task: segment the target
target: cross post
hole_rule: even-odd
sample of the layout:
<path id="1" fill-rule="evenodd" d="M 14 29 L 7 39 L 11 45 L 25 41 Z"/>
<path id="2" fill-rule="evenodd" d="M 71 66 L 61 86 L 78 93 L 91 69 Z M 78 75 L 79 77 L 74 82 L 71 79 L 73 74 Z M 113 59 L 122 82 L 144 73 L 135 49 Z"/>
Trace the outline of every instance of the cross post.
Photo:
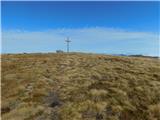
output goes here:
<path id="1" fill-rule="evenodd" d="M 65 42 L 67 43 L 67 53 L 69 53 L 69 44 L 71 41 L 70 42 L 69 38 L 68 36 Z"/>

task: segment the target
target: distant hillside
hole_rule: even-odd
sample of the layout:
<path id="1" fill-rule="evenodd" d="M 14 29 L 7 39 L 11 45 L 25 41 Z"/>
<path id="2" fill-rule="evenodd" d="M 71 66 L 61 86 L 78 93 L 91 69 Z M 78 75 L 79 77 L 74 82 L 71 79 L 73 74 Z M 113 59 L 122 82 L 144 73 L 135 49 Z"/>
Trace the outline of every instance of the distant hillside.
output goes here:
<path id="1" fill-rule="evenodd" d="M 1 75 L 2 89 L 2 120 L 160 120 L 160 60 L 155 58 L 134 57 L 120 56 L 114 56 L 93 54 L 71 53 L 69 54 L 65 53 L 53 54 L 17 54 L 2 55 L 2 71 Z"/>

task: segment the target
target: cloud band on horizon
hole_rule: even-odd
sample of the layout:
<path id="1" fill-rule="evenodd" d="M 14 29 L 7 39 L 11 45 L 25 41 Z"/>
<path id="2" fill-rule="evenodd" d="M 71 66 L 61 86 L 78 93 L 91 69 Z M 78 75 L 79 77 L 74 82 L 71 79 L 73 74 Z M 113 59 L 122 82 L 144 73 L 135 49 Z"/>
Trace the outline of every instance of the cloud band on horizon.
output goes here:
<path id="1" fill-rule="evenodd" d="M 41 31 L 32 31 L 12 30 L 8 30 L 2 31 L 2 53 L 9 53 L 38 52 L 52 52 L 57 50 L 60 49 L 65 51 L 66 49 L 66 45 L 64 41 L 66 37 L 70 37 L 72 41 L 71 44 L 71 51 L 78 52 L 93 52 L 97 53 L 118 54 L 139 54 L 156 56 L 160 56 L 159 53 L 159 35 L 155 33 L 145 32 L 127 31 L 127 30 L 111 28 L 99 27 L 94 27 L 90 28 L 65 28 L 53 29 Z"/>

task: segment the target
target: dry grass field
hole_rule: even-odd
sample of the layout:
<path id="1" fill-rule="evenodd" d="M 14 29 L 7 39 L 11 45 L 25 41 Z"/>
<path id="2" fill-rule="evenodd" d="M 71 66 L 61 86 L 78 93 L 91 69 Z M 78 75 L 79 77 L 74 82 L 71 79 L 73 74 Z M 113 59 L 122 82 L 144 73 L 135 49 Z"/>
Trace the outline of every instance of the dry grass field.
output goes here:
<path id="1" fill-rule="evenodd" d="M 114 56 L 94 54 L 72 53 L 69 54 L 65 53 L 60 53 L 58 54 L 54 53 L 42 54 L 38 53 L 36 54 L 14 54 L 2 55 L 1 87 L 2 89 L 2 120 L 160 120 L 160 60 L 155 58 L 131 57 Z"/>

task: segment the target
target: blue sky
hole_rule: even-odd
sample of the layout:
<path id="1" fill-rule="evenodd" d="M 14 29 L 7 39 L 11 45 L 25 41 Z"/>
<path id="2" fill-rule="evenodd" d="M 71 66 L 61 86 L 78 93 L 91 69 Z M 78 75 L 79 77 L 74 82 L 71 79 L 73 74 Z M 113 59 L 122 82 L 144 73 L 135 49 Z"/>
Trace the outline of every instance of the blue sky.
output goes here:
<path id="1" fill-rule="evenodd" d="M 33 52 L 53 52 L 58 49 L 66 50 L 64 40 L 68 36 L 72 39 L 71 48 L 72 51 L 90 52 L 100 53 L 117 54 L 134 54 L 155 55 L 159 55 L 159 2 L 120 2 L 116 1 L 112 2 L 72 2 L 52 2 L 54 1 L 46 2 L 14 2 L 2 2 L 2 53 L 10 53 Z"/>

